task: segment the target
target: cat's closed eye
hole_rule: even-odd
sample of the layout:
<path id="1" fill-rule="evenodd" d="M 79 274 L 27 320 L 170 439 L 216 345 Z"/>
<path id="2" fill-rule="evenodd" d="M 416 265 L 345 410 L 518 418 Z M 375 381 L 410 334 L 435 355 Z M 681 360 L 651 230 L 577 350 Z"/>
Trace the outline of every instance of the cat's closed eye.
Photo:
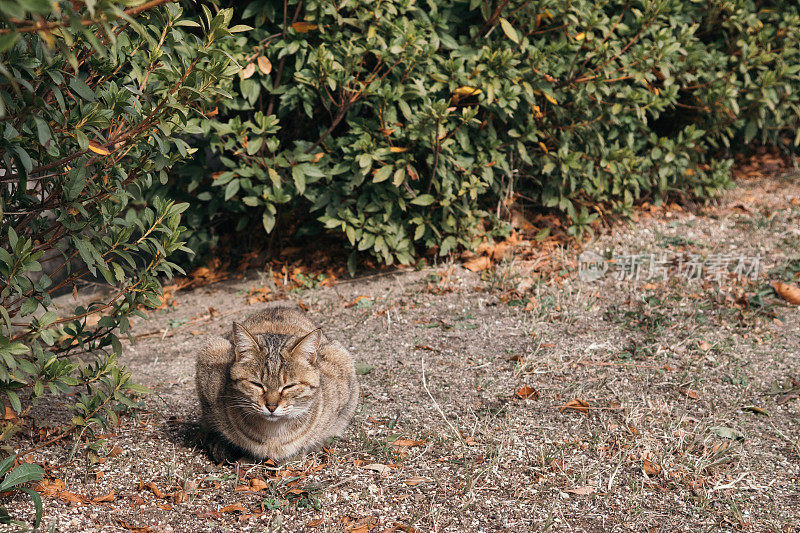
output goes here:
<path id="1" fill-rule="evenodd" d="M 281 392 L 282 393 L 289 391 L 294 388 L 298 387 L 301 383 L 292 383 L 286 385 L 282 387 Z"/>
<path id="2" fill-rule="evenodd" d="M 248 383 L 262 390 L 265 390 L 265 388 L 263 384 L 259 382 L 252 380 L 251 379 Z"/>

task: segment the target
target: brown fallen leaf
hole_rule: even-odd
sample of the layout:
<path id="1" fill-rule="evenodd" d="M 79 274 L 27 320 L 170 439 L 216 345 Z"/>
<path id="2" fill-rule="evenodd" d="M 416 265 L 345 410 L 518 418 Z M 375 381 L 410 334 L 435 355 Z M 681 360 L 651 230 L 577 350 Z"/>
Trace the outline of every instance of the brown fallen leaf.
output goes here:
<path id="1" fill-rule="evenodd" d="M 716 441 L 709 449 L 711 454 L 713 455 L 721 453 L 727 450 L 731 446 L 730 441 Z"/>
<path id="2" fill-rule="evenodd" d="M 143 483 L 140 479 L 138 490 L 142 491 L 142 489 L 146 488 L 152 492 L 157 498 L 162 499 L 167 498 L 167 495 L 158 488 L 154 482 Z"/>
<path id="3" fill-rule="evenodd" d="M 187 500 L 187 496 L 185 492 L 181 490 L 176 490 L 172 495 L 172 499 L 173 503 L 178 504 L 185 502 Z"/>
<path id="4" fill-rule="evenodd" d="M 92 499 L 92 503 L 97 503 L 110 502 L 115 500 L 116 498 L 116 494 L 114 490 L 112 489 L 108 494 L 101 496 L 96 497 Z"/>
<path id="5" fill-rule="evenodd" d="M 259 491 L 264 489 L 268 487 L 267 483 L 261 479 L 255 478 L 251 478 L 249 484 L 251 490 L 255 491 Z"/>
<path id="6" fill-rule="evenodd" d="M 485 270 L 491 267 L 492 263 L 490 257 L 481 256 L 467 261 L 463 263 L 464 268 L 473 272 Z"/>
<path id="7" fill-rule="evenodd" d="M 219 510 L 219 512 L 224 513 L 235 513 L 237 512 L 245 514 L 249 511 L 243 506 L 239 504 L 232 504 L 227 506 L 226 506 Z"/>
<path id="8" fill-rule="evenodd" d="M 115 445 L 112 448 L 108 453 L 106 456 L 111 458 L 119 456 L 123 451 L 124 450 L 120 447 Z"/>
<path id="9" fill-rule="evenodd" d="M 650 460 L 644 459 L 642 467 L 643 472 L 651 477 L 657 476 L 662 472 L 662 468 L 659 464 L 651 462 Z"/>
<path id="10" fill-rule="evenodd" d="M 65 490 L 65 483 L 60 479 L 42 479 L 34 488 L 35 491 L 42 493 L 43 496 L 53 497 L 57 495 L 61 491 Z"/>
<path id="11" fill-rule="evenodd" d="M 795 285 L 783 283 L 784 282 L 773 282 L 772 286 L 778 296 L 792 305 L 800 305 L 800 288 Z"/>
<path id="12" fill-rule="evenodd" d="M 696 390 L 690 389 L 679 389 L 679 392 L 683 395 L 691 399 L 696 400 L 699 398 L 699 394 Z"/>
<path id="13" fill-rule="evenodd" d="M 568 402 L 559 408 L 561 412 L 567 409 L 572 409 L 589 415 L 591 407 L 587 401 L 580 399 L 573 399 Z"/>
<path id="14" fill-rule="evenodd" d="M 570 489 L 566 489 L 565 492 L 578 495 L 589 495 L 597 491 L 596 487 L 586 486 L 579 487 Z"/>
<path id="15" fill-rule="evenodd" d="M 520 399 L 537 399 L 540 397 L 540 393 L 535 389 L 529 386 L 525 386 L 515 391 L 515 396 Z"/>
<path id="16" fill-rule="evenodd" d="M 58 499 L 74 504 L 80 504 L 87 503 L 87 499 L 80 495 L 67 491 L 62 491 L 56 494 L 56 496 Z"/>
<path id="17" fill-rule="evenodd" d="M 306 523 L 307 528 L 308 527 L 318 527 L 322 525 L 324 521 L 320 518 L 316 518 L 318 519 L 313 519 Z"/>
<path id="18" fill-rule="evenodd" d="M 390 468 L 387 465 L 374 463 L 362 467 L 365 469 L 377 472 L 382 475 L 386 475 L 390 472 Z"/>
<path id="19" fill-rule="evenodd" d="M 418 446 L 424 444 L 425 440 L 396 439 L 396 440 L 392 442 L 392 446 L 399 447 L 409 447 Z"/>
<path id="20" fill-rule="evenodd" d="M 423 477 L 419 477 L 415 476 L 404 480 L 404 483 L 410 486 L 416 486 L 429 481 L 429 479 Z"/>

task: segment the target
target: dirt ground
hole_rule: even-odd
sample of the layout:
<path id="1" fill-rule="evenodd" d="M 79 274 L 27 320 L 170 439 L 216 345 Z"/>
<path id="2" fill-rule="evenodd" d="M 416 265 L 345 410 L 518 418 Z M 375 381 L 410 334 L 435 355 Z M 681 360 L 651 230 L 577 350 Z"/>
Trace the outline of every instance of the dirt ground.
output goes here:
<path id="1" fill-rule="evenodd" d="M 796 280 L 800 267 L 800 183 L 795 175 L 741 180 L 737 188 L 710 207 L 643 209 L 632 224 L 618 224 L 587 242 L 582 249 L 598 253 L 608 273 L 589 281 L 577 258 L 578 250 L 549 247 L 525 255 L 511 254 L 490 269 L 472 272 L 457 264 L 404 270 L 288 292 L 284 303 L 301 304 L 328 335 L 346 345 L 358 362 L 363 395 L 351 427 L 327 449 L 276 468 L 268 464 L 214 464 L 198 444 L 193 360 L 207 333 L 224 334 L 235 321 L 273 302 L 247 302 L 251 290 L 274 283 L 263 271 L 175 295 L 174 305 L 135 322 L 136 343 L 126 345 L 122 360 L 135 379 L 154 390 L 142 411 L 124 421 L 91 455 L 79 448 L 70 462 L 74 441 L 68 440 L 34 453 L 34 462 L 66 466 L 50 470 L 44 497 L 44 527 L 62 531 L 590 531 L 800 531 L 800 314 L 774 295 L 767 282 Z M 633 254 L 672 261 L 656 280 L 628 269 Z M 713 274 L 724 257 L 751 274 L 758 257 L 756 281 Z M 15 517 L 33 520 L 31 501 L 17 496 L 8 506 Z M 705 270 L 691 280 L 689 262 L 672 258 L 685 253 L 701 256 Z"/>

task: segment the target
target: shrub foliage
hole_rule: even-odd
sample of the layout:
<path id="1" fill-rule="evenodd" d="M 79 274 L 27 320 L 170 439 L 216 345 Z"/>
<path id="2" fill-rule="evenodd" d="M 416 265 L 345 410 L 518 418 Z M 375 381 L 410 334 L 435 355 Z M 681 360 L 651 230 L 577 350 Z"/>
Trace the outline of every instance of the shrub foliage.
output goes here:
<path id="1" fill-rule="evenodd" d="M 225 88 L 235 97 L 214 102 L 212 120 L 195 120 L 207 147 L 170 182 L 171 194 L 204 200 L 188 213 L 195 248 L 211 238 L 210 228 L 229 221 L 238 230 L 273 232 L 278 228 L 312 234 L 327 230 L 343 234 L 354 252 L 366 250 L 386 262 L 408 263 L 422 251 L 435 247 L 441 255 L 473 243 L 482 233 L 498 229 L 510 199 L 563 213 L 577 237 L 599 216 L 628 213 L 637 201 L 659 201 L 669 196 L 711 197 L 729 183 L 730 149 L 758 141 L 796 150 L 800 109 L 800 14 L 796 2 L 648 0 L 512 0 L 343 2 L 255 0 L 239 7 L 236 15 L 256 29 L 226 43 L 228 51 L 244 68 Z"/>
<path id="2" fill-rule="evenodd" d="M 126 10 L 111 2 L 79 4 L 20 0 L 0 3 L 0 81 L 0 211 L 3 223 L 0 238 L 0 395 L 18 413 L 26 412 L 47 390 L 55 393 L 76 391 L 74 429 L 117 420 L 116 409 L 131 404 L 130 394 L 140 390 L 115 360 L 121 348 L 116 333 L 129 330 L 128 316 L 159 303 L 159 275 L 169 275 L 178 268 L 166 258 L 182 247 L 180 218 L 187 205 L 156 197 L 144 205 L 139 191 L 167 178 L 168 169 L 192 150 L 181 136 L 198 103 L 216 92 L 221 79 L 238 70 L 218 45 L 229 36 L 230 10 L 200 17 L 200 23 L 185 18 L 176 3 L 143 10 L 165 2 L 153 2 Z M 52 297 L 62 291 L 77 296 L 78 280 L 90 275 L 108 283 L 114 292 L 73 309 L 54 308 Z M 12 421 L 3 426 L 0 443 L 19 429 Z"/>

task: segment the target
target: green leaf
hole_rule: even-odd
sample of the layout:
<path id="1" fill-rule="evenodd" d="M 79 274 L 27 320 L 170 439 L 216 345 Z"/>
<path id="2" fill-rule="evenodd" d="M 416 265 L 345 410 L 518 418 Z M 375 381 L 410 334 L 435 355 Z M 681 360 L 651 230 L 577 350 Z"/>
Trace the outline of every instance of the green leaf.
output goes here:
<path id="1" fill-rule="evenodd" d="M 96 96 L 92 90 L 81 78 L 76 76 L 72 78 L 69 84 L 69 87 L 85 100 L 92 102 L 96 100 Z"/>
<path id="2" fill-rule="evenodd" d="M 519 36 L 517 32 L 509 22 L 504 18 L 500 18 L 499 21 L 502 29 L 506 36 L 510 38 L 514 43 L 519 43 Z"/>
<path id="3" fill-rule="evenodd" d="M 262 223 L 267 233 L 270 233 L 273 229 L 275 225 L 275 218 L 273 214 L 267 211 L 265 211 L 262 216 Z"/>
<path id="4" fill-rule="evenodd" d="M 1 53 L 11 48 L 20 36 L 20 34 L 15 32 L 0 35 L 0 53 Z"/>
<path id="5" fill-rule="evenodd" d="M 373 176 L 373 182 L 376 183 L 382 182 L 388 179 L 391 175 L 393 168 L 391 165 L 385 165 L 378 169 Z"/>
<path id="6" fill-rule="evenodd" d="M 22 408 L 21 403 L 17 394 L 13 391 L 7 389 L 5 392 L 8 398 L 10 404 L 13 410 L 18 414 L 22 413 Z M 4 489 L 0 488 L 0 492 Z"/>
<path id="7" fill-rule="evenodd" d="M 185 19 L 183 19 L 176 22 L 174 26 L 181 27 L 186 27 L 201 28 L 202 26 L 198 23 L 196 21 Z"/>
<path id="8" fill-rule="evenodd" d="M 422 194 L 410 201 L 411 204 L 421 206 L 428 206 L 432 204 L 435 200 L 433 196 L 429 194 Z"/>
<path id="9" fill-rule="evenodd" d="M 32 481 L 38 481 L 43 479 L 45 473 L 43 468 L 38 465 L 30 463 L 22 463 L 9 472 L 0 484 L 0 492 L 9 490 L 19 485 Z"/>
<path id="10" fill-rule="evenodd" d="M 749 144 L 754 139 L 758 132 L 758 124 L 756 120 L 752 120 L 747 123 L 745 130 L 745 141 L 744 139 L 745 144 Z"/>
<path id="11" fill-rule="evenodd" d="M 300 195 L 304 194 L 306 186 L 306 182 L 305 175 L 301 166 L 300 165 L 296 165 L 292 167 L 292 174 L 294 182 L 298 192 Z"/>
<path id="12" fill-rule="evenodd" d="M 226 201 L 233 197 L 238 191 L 240 187 L 240 183 L 238 179 L 234 179 L 227 184 L 225 191 L 224 200 Z"/>
<path id="13" fill-rule="evenodd" d="M 28 494 L 31 498 L 34 504 L 35 510 L 35 514 L 34 529 L 38 528 L 41 523 L 42 518 L 43 514 L 43 505 L 41 497 L 39 493 L 33 490 L 25 488 L 21 490 Z"/>
<path id="14" fill-rule="evenodd" d="M 42 118 L 38 117 L 33 117 L 36 125 L 39 143 L 43 146 L 47 145 L 51 138 L 51 134 L 50 129 L 46 122 Z"/>
<path id="15" fill-rule="evenodd" d="M 12 467 L 15 459 L 16 459 L 16 455 L 12 455 L 5 458 L 0 464 L 0 476 L 4 476 Z"/>

